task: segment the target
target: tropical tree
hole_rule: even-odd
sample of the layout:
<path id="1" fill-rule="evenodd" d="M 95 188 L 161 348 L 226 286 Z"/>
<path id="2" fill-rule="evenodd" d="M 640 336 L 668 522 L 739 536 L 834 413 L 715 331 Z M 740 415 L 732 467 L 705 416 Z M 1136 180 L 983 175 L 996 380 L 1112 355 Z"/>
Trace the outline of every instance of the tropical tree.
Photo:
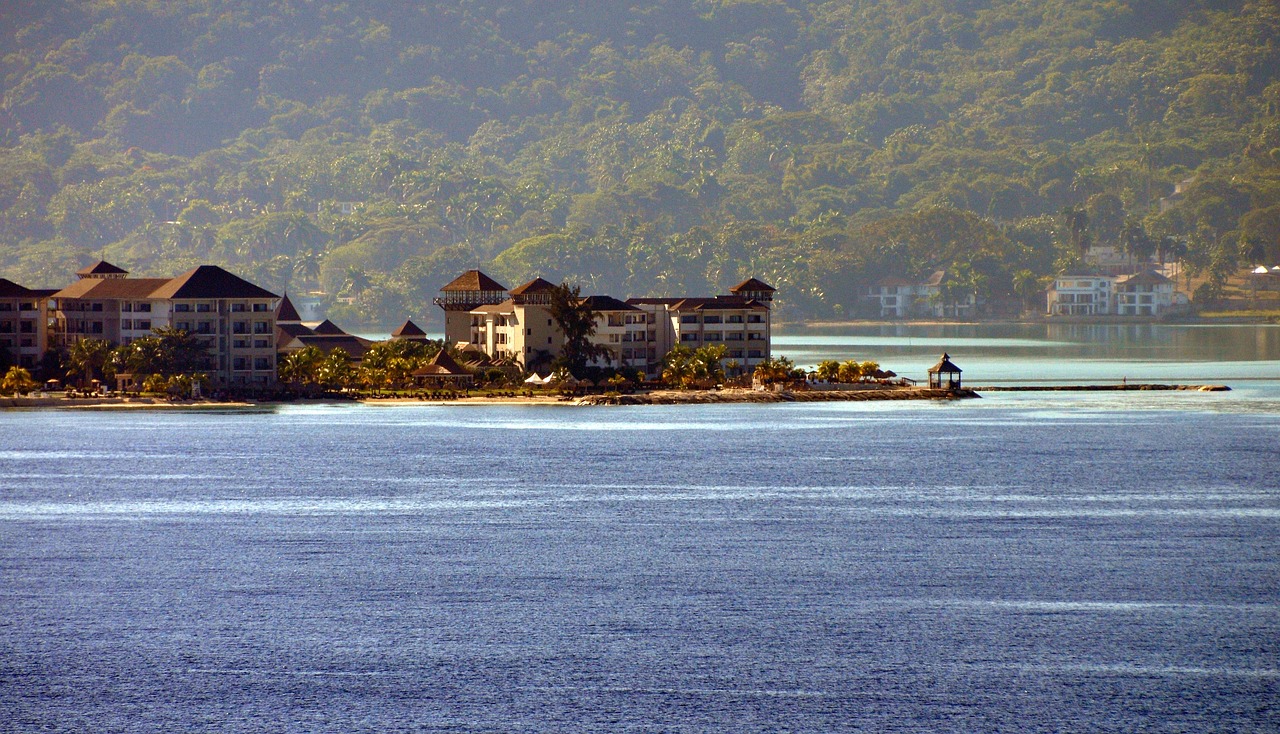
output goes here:
<path id="1" fill-rule="evenodd" d="M 838 381 L 844 383 L 854 383 L 859 381 L 863 374 L 861 363 L 855 360 L 848 360 L 838 365 Z"/>
<path id="2" fill-rule="evenodd" d="M 815 373 L 818 379 L 829 382 L 835 382 L 839 381 L 840 373 L 840 362 L 836 360 L 825 360 L 818 363 Z"/>
<path id="3" fill-rule="evenodd" d="M 551 290 L 549 312 L 564 338 L 560 354 L 554 361 L 554 366 L 563 367 L 576 377 L 580 377 L 587 363 L 598 357 L 608 356 L 607 350 L 591 341 L 596 329 L 596 314 L 588 301 L 580 297 L 580 288 L 565 282 Z"/>
<path id="4" fill-rule="evenodd" d="M 67 363 L 68 375 L 78 377 L 82 385 L 87 384 L 94 379 L 105 379 L 107 376 L 105 372 L 110 365 L 110 358 L 112 350 L 112 344 L 106 340 L 89 338 L 80 340 L 74 343 L 69 351 Z"/>
<path id="5" fill-rule="evenodd" d="M 319 368 L 325 357 L 325 353 L 317 347 L 311 345 L 290 353 L 278 362 L 278 371 L 280 380 L 286 383 L 300 388 L 313 387 L 319 384 Z"/>
<path id="6" fill-rule="evenodd" d="M 11 366 L 0 383 L 0 394 L 11 395 L 24 394 L 36 389 L 37 385 L 28 370 L 19 366 Z"/>
<path id="7" fill-rule="evenodd" d="M 784 357 L 777 357 L 765 360 L 757 366 L 754 372 L 754 379 L 765 385 L 770 385 L 804 376 L 802 371 L 797 371 L 791 359 Z"/>

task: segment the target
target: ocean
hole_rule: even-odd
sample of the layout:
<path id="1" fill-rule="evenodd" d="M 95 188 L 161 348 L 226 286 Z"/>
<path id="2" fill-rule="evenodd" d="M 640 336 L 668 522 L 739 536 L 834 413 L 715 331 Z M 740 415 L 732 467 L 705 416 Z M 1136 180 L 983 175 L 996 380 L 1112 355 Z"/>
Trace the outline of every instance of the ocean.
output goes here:
<path id="1" fill-rule="evenodd" d="M 1233 378 L 1230 393 L 996 393 L 969 401 L 612 407 L 297 405 L 234 411 L 7 411 L 0 420 L 0 731 L 414 732 L 1280 731 L 1280 363 L 1267 346 L 1151 363 L 1115 350 L 1089 367 L 1092 379 L 1140 379 L 1146 366 L 1175 378 Z M 1070 381 L 1076 346 L 1024 346 L 992 359 L 975 343 L 951 351 L 969 382 L 1021 376 Z M 859 345 L 869 335 L 785 334 L 798 354 L 903 351 L 885 367 L 922 360 L 940 345 Z"/>

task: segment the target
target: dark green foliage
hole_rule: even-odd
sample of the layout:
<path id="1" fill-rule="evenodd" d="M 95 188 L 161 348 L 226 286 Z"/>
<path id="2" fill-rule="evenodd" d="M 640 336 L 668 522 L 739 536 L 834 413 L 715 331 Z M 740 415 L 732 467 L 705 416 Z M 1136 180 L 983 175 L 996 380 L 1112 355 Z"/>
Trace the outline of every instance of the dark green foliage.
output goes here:
<path id="1" fill-rule="evenodd" d="M 1144 251 L 1185 249 L 1192 268 L 1221 270 L 1277 255 L 1271 212 L 1280 200 L 1280 9 L 1265 0 L 972 1 L 637 0 L 625 4 L 523 0 L 413 3 L 177 0 L 163 3 L 86 1 L 73 3 L 18 2 L 0 12 L 0 275 L 33 286 L 59 286 L 90 257 L 108 257 L 139 275 L 170 275 L 204 261 L 224 265 L 271 288 L 341 294 L 344 319 L 384 326 L 429 313 L 429 297 L 460 268 L 484 266 L 508 278 L 571 278 L 593 291 L 633 295 L 709 294 L 753 274 L 779 286 L 778 307 L 796 316 L 852 312 L 861 288 L 874 278 L 963 266 L 985 275 L 994 295 L 1024 269 L 1041 278 L 1090 243 Z"/>

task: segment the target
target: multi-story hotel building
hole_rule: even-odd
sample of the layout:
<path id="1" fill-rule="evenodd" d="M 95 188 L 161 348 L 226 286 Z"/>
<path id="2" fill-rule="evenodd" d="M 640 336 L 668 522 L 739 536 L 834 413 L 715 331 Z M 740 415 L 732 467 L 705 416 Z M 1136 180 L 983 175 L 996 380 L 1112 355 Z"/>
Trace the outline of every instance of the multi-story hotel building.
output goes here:
<path id="1" fill-rule="evenodd" d="M 609 296 L 589 296 L 584 299 L 595 313 L 596 327 L 592 342 L 606 351 L 609 357 L 595 360 L 596 365 L 639 369 L 652 376 L 660 372 L 663 357 L 678 343 L 695 349 L 708 344 L 725 344 L 727 358 L 746 372 L 771 357 L 771 303 L 775 289 L 753 277 L 731 289 L 731 294 L 704 298 L 633 298 L 625 302 Z M 511 290 L 509 299 L 477 306 L 469 311 L 469 333 L 463 338 L 446 328 L 446 337 L 451 343 L 464 342 L 478 346 L 494 359 L 512 359 L 528 369 L 539 368 L 559 355 L 564 338 L 550 312 L 551 292 L 556 286 L 540 277 Z M 470 271 L 445 287 L 451 289 L 435 302 L 445 309 L 447 324 L 463 296 L 475 299 L 482 293 L 490 300 L 495 300 L 493 293 L 476 289 L 477 283 L 497 284 L 479 271 Z"/>
<path id="2" fill-rule="evenodd" d="M 433 300 L 445 313 L 445 343 L 472 342 L 473 319 L 471 313 L 475 309 L 483 306 L 500 304 L 508 299 L 507 288 L 480 271 L 475 269 L 467 271 L 442 287 L 440 296 Z"/>
<path id="3" fill-rule="evenodd" d="M 0 350 L 4 351 L 11 363 L 29 369 L 34 368 L 48 347 L 48 297 L 56 291 L 50 290 L 30 289 L 0 277 Z"/>
<path id="4" fill-rule="evenodd" d="M 78 271 L 79 281 L 50 295 L 49 306 L 53 315 L 53 346 L 66 349 L 82 339 L 95 338 L 120 346 L 150 335 L 154 328 L 176 328 L 197 336 L 209 351 L 208 374 L 221 385 L 267 385 L 276 382 L 275 308 L 280 297 L 219 267 L 204 265 L 171 279 L 129 278 L 126 271 L 104 261 Z"/>

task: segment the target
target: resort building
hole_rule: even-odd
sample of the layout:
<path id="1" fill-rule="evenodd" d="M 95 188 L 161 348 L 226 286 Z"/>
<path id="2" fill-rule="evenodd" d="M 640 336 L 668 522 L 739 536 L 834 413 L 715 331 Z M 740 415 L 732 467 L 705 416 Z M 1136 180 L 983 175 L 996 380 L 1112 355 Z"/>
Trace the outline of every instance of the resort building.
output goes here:
<path id="1" fill-rule="evenodd" d="M 1185 305 L 1186 297 L 1175 292 L 1174 282 L 1160 273 L 1149 270 L 1130 275 L 1115 276 L 1098 274 L 1065 274 L 1057 277 L 1047 292 L 1047 314 L 1058 316 L 1095 316 L 1106 315 L 1158 317 L 1174 307 Z"/>
<path id="2" fill-rule="evenodd" d="M 727 359 L 746 372 L 771 357 L 771 305 L 775 288 L 753 277 L 730 289 L 730 294 L 699 298 L 634 298 L 624 301 L 604 295 L 586 297 L 597 319 L 593 343 L 607 351 L 608 356 L 595 360 L 596 365 L 639 369 L 652 376 L 660 372 L 663 357 L 678 343 L 695 349 L 708 344 L 725 344 Z M 498 285 L 479 271 L 469 271 L 446 286 L 435 302 L 445 310 L 447 323 L 459 313 L 460 303 L 486 301 L 468 311 L 468 333 L 462 339 L 456 328 L 446 326 L 446 340 L 456 345 L 480 349 L 495 360 L 513 360 L 529 371 L 546 367 L 560 353 L 564 338 L 550 311 L 551 293 L 557 286 L 539 277 L 508 292 L 509 297 L 498 302 L 490 288 Z"/>
<path id="3" fill-rule="evenodd" d="M 35 367 L 48 347 L 48 298 L 56 291 L 26 288 L 6 279 L 0 278 L 0 357 L 7 357 L 9 363 L 30 369 Z"/>
<path id="4" fill-rule="evenodd" d="M 1115 310 L 1117 314 L 1127 316 L 1157 316 L 1166 311 L 1174 305 L 1175 294 L 1173 281 L 1154 271 L 1149 270 L 1118 278 L 1115 284 Z"/>
<path id="5" fill-rule="evenodd" d="M 976 308 L 976 296 L 972 293 L 965 293 L 952 302 L 943 299 L 943 289 L 948 277 L 947 271 L 939 270 L 932 273 L 929 278 L 921 282 L 895 276 L 884 278 L 869 287 L 865 297 L 872 302 L 873 310 L 878 309 L 880 318 L 940 318 L 950 315 L 958 318 L 971 316 Z"/>
<path id="6" fill-rule="evenodd" d="M 280 297 L 216 266 L 204 265 L 171 279 L 129 278 L 126 271 L 103 261 L 78 271 L 78 282 L 51 294 L 48 301 L 53 325 L 51 346 L 66 349 L 83 339 L 100 339 L 119 346 L 150 335 L 157 328 L 176 328 L 197 336 L 210 353 L 207 372 L 216 383 L 226 385 L 270 385 L 276 381 L 276 345 L 275 310 Z"/>
<path id="7" fill-rule="evenodd" d="M 1115 281 L 1113 276 L 1097 274 L 1077 274 L 1060 274 L 1047 291 L 1047 312 L 1052 315 L 1067 316 L 1087 316 L 1111 314 Z"/>
<path id="8" fill-rule="evenodd" d="M 471 342 L 473 321 L 470 314 L 473 310 L 481 306 L 501 304 L 508 299 L 507 288 L 478 270 L 473 269 L 467 271 L 441 288 L 441 295 L 434 299 L 434 303 L 445 311 L 445 343 Z"/>

